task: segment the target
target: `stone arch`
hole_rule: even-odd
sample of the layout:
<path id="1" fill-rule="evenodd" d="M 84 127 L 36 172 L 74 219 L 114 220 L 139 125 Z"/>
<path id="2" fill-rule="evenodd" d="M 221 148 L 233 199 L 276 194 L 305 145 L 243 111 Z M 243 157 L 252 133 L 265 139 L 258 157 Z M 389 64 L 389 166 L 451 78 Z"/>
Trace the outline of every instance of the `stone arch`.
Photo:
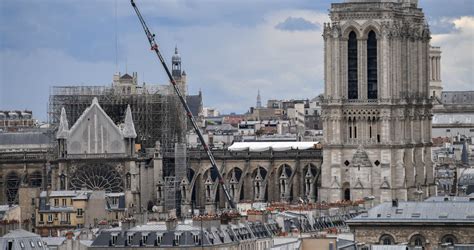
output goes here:
<path id="1" fill-rule="evenodd" d="M 361 39 L 365 40 L 368 38 L 368 34 L 370 31 L 374 31 L 378 40 L 379 37 L 381 37 L 381 30 L 380 25 L 376 22 L 372 20 L 369 20 L 363 24 L 361 28 L 362 32 L 360 38 Z"/>
<path id="2" fill-rule="evenodd" d="M 204 204 L 202 202 L 203 194 L 203 182 L 204 182 L 202 173 L 198 173 L 198 174 L 194 176 L 192 181 L 191 184 L 191 189 L 192 187 L 191 194 L 191 200 L 194 205 L 195 203 L 197 207 L 203 207 Z"/>
<path id="3" fill-rule="evenodd" d="M 188 182 L 191 183 L 194 178 L 195 174 L 195 172 L 192 168 L 188 168 L 187 175 Z"/>
<path id="4" fill-rule="evenodd" d="M 449 243 L 451 245 L 457 244 L 458 243 L 458 239 L 455 235 L 451 234 L 446 234 L 441 237 L 440 241 L 442 244 L 446 244 Z"/>
<path id="5" fill-rule="evenodd" d="M 17 172 L 13 171 L 11 171 L 6 175 L 5 186 L 5 193 L 7 200 L 8 204 L 14 204 L 18 203 L 18 189 L 20 185 L 20 176 Z"/>
<path id="6" fill-rule="evenodd" d="M 409 238 L 409 245 L 412 246 L 419 246 L 424 247 L 426 243 L 426 239 L 422 234 L 418 233 L 413 233 Z"/>
<path id="7" fill-rule="evenodd" d="M 346 40 L 350 37 L 349 36 L 350 32 L 354 31 L 356 34 L 357 38 L 360 38 L 361 36 L 361 32 L 360 34 L 361 27 L 357 22 L 353 21 L 349 21 L 342 26 L 342 38 Z"/>
<path id="8" fill-rule="evenodd" d="M 41 187 L 43 182 L 43 177 L 41 171 L 37 170 L 36 170 L 28 176 L 28 180 L 30 188 L 31 187 Z"/>
<path id="9" fill-rule="evenodd" d="M 379 244 L 384 245 L 395 245 L 396 243 L 395 237 L 391 234 L 389 233 L 385 233 L 381 235 L 379 239 Z"/>

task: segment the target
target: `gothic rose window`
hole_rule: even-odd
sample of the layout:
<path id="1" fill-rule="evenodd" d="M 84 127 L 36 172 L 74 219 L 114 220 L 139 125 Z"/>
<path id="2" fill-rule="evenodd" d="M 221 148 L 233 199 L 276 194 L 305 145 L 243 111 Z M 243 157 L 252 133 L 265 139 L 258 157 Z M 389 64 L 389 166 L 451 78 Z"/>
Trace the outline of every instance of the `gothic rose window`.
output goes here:
<path id="1" fill-rule="evenodd" d="M 104 190 L 107 192 L 123 192 L 123 182 L 121 177 L 119 173 L 111 166 L 96 164 L 92 165 L 86 165 L 78 168 L 73 174 L 70 182 L 72 190 L 79 190 L 84 187 L 90 190 Z"/>

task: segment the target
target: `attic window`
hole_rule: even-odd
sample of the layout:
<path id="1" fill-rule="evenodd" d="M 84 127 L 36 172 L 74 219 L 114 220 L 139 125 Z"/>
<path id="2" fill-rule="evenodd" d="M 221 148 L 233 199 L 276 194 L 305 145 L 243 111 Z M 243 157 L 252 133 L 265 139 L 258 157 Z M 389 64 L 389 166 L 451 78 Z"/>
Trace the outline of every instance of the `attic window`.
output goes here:
<path id="1" fill-rule="evenodd" d="M 421 214 L 419 213 L 412 213 L 412 216 L 410 217 L 415 218 L 420 218 Z"/>
<path id="2" fill-rule="evenodd" d="M 175 237 L 175 246 L 179 246 L 180 239 L 181 235 L 180 234 L 176 234 Z"/>

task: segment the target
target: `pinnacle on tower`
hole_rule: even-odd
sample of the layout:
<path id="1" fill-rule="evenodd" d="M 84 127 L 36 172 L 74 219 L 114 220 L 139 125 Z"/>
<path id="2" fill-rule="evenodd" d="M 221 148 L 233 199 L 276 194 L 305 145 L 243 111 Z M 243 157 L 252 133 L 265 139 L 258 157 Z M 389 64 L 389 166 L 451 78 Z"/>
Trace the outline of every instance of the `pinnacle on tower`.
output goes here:
<path id="1" fill-rule="evenodd" d="M 60 122 L 58 127 L 58 131 L 56 135 L 56 138 L 59 139 L 66 139 L 68 135 L 69 130 L 68 121 L 66 116 L 66 112 L 64 107 L 62 107 L 61 112 L 60 118 Z"/>
<path id="2" fill-rule="evenodd" d="M 124 138 L 136 138 L 137 136 L 134 126 L 134 125 L 131 112 L 130 105 L 128 105 L 126 110 L 125 121 L 125 122 L 122 133 L 123 133 Z"/>

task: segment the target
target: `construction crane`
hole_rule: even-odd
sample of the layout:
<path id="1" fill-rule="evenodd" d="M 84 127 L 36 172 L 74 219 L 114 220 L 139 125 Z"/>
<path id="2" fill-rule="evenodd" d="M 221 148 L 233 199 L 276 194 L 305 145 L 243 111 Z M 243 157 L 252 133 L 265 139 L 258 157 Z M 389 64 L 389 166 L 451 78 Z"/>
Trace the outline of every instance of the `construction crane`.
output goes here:
<path id="1" fill-rule="evenodd" d="M 155 39 L 155 34 L 151 33 L 134 1 L 135 0 L 131 0 L 131 4 L 135 11 L 150 44 L 151 50 L 155 52 L 163 67 L 181 103 L 184 108 L 189 119 L 203 147 L 207 154 L 211 164 L 211 171 L 217 174 L 218 183 L 224 192 L 227 201 L 230 207 L 235 211 L 236 207 L 224 182 L 224 180 L 217 166 L 216 162 L 210 149 L 208 145 L 205 141 L 203 136 L 187 103 L 184 96 L 181 93 L 174 78 L 173 77 L 159 49 L 159 47 Z"/>

